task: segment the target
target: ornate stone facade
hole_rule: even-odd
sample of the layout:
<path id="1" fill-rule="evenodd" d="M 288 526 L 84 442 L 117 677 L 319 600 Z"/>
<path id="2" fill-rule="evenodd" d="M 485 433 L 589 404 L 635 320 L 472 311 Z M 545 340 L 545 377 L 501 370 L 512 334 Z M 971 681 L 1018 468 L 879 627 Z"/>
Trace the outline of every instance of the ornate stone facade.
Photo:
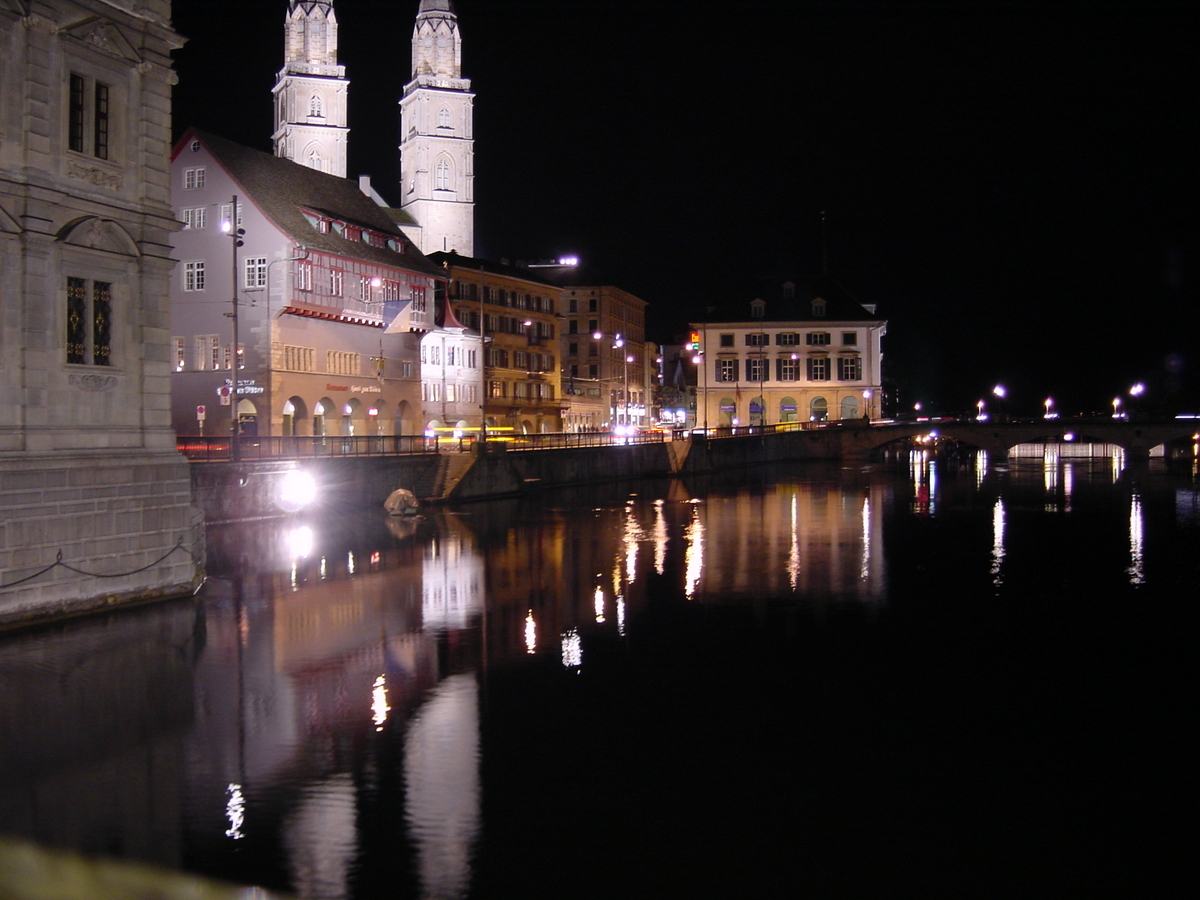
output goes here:
<path id="1" fill-rule="evenodd" d="M 168 159 L 172 71 L 169 53 L 182 43 L 171 28 L 169 0 L 143 0 L 138 4 L 100 0 L 0 0 L 0 597 L 0 624 L 192 590 L 202 563 L 202 533 L 190 500 L 190 476 L 170 428 L 169 318 L 170 236 L 176 226 L 169 206 Z"/>

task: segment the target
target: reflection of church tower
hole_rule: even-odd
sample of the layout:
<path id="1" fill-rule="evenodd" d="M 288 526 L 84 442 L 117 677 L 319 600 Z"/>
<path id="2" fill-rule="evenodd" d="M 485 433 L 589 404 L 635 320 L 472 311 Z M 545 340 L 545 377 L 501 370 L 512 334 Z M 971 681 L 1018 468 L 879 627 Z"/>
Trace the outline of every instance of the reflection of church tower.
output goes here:
<path id="1" fill-rule="evenodd" d="M 401 103 L 401 208 L 411 215 L 420 226 L 419 248 L 425 253 L 454 250 L 466 256 L 473 256 L 473 96 L 469 79 L 461 78 L 461 38 L 451 0 L 421 0 L 412 40 L 412 80 L 406 85 Z"/>
<path id="2" fill-rule="evenodd" d="M 337 22 L 332 0 L 290 0 L 285 25 L 284 67 L 280 71 L 275 89 L 275 131 L 273 137 L 276 155 L 340 177 L 346 176 L 347 138 L 347 102 L 348 84 L 344 67 L 337 64 Z"/>

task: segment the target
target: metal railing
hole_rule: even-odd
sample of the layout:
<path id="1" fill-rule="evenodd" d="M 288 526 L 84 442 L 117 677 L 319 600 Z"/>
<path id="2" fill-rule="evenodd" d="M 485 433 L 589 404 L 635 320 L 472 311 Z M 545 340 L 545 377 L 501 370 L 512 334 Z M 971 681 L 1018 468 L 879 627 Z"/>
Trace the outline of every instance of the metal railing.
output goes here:
<path id="1" fill-rule="evenodd" d="M 506 444 L 508 451 L 542 450 L 553 449 L 568 449 L 662 443 L 667 437 L 661 432 L 646 432 L 629 435 L 618 435 L 607 432 L 581 432 L 579 433 L 549 433 L 509 434 L 499 439 L 489 437 L 488 443 L 499 440 Z"/>
<path id="2" fill-rule="evenodd" d="M 330 436 L 276 436 L 264 437 L 243 435 L 238 438 L 239 459 L 245 460 L 433 454 L 438 450 L 438 439 L 419 435 L 372 436 L 364 435 Z M 191 461 L 226 461 L 232 459 L 231 436 L 177 436 L 177 449 Z M 443 439 L 440 443 L 457 445 L 457 441 Z"/>

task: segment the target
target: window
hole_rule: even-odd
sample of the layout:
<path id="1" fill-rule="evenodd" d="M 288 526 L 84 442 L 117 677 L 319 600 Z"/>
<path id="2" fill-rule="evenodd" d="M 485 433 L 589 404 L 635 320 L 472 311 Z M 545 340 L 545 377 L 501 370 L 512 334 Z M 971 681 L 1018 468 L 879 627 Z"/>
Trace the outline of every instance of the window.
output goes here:
<path id="1" fill-rule="evenodd" d="M 284 368 L 291 371 L 310 372 L 315 372 L 315 349 L 297 346 L 285 345 L 283 349 L 283 358 Z"/>
<path id="2" fill-rule="evenodd" d="M 436 177 L 435 186 L 437 190 L 449 190 L 451 178 L 450 167 L 448 161 L 443 158 L 437 161 L 435 177 Z"/>
<path id="3" fill-rule="evenodd" d="M 716 381 L 721 382 L 733 382 L 738 380 L 738 360 L 734 359 L 721 359 L 716 361 Z"/>
<path id="4" fill-rule="evenodd" d="M 768 336 L 764 333 L 759 333 L 749 333 L 745 335 L 745 342 L 746 346 L 754 346 L 759 347 L 768 345 Z"/>
<path id="5" fill-rule="evenodd" d="M 578 321 L 575 319 L 568 320 L 568 325 L 567 334 L 578 334 Z"/>
<path id="6" fill-rule="evenodd" d="M 822 357 L 811 357 L 806 360 L 807 376 L 808 380 L 813 381 L 826 381 L 830 380 L 830 374 L 829 359 Z"/>
<path id="7" fill-rule="evenodd" d="M 588 378 L 593 379 L 599 379 L 599 369 L 598 365 L 589 365 L 588 370 Z M 598 396 L 598 392 L 597 394 L 594 396 Z"/>
<path id="8" fill-rule="evenodd" d="M 249 289 L 266 287 L 267 281 L 267 259 L 263 256 L 244 259 L 244 287 Z"/>
<path id="9" fill-rule="evenodd" d="M 857 339 L 859 333 L 851 331 L 852 332 L 843 332 L 842 337 L 842 343 L 846 346 L 856 346 L 858 342 Z"/>
<path id="10" fill-rule="evenodd" d="M 837 361 L 838 380 L 853 381 L 861 380 L 862 374 L 861 357 L 840 357 Z"/>
<path id="11" fill-rule="evenodd" d="M 760 358 L 753 358 L 746 361 L 746 380 L 756 382 L 766 381 L 768 369 L 767 360 Z"/>
<path id="12" fill-rule="evenodd" d="M 571 297 L 568 301 L 568 313 L 573 315 L 578 313 L 578 305 L 577 298 Z"/>
<path id="13" fill-rule="evenodd" d="M 183 186 L 184 190 L 198 190 L 205 188 L 206 178 L 205 167 L 190 167 L 184 169 L 183 176 Z M 225 219 L 229 218 L 229 214 L 225 214 Z"/>
<path id="14" fill-rule="evenodd" d="M 492 398 L 501 398 L 505 397 L 504 387 L 506 383 L 496 380 L 488 381 L 488 396 Z"/>
<path id="15" fill-rule="evenodd" d="M 184 225 L 184 229 L 203 229 L 206 225 L 206 208 L 204 207 L 182 209 L 180 218 Z"/>
<path id="16" fill-rule="evenodd" d="M 598 325 L 598 320 L 594 319 L 588 319 L 588 333 L 595 333 L 599 330 Z"/>
<path id="17" fill-rule="evenodd" d="M 312 291 L 313 287 L 313 268 L 312 263 L 302 261 L 297 264 L 296 273 L 296 289 L 300 291 Z"/>
<path id="18" fill-rule="evenodd" d="M 777 360 L 777 380 L 782 381 L 797 381 L 799 378 L 799 361 L 795 358 L 784 358 Z"/>
<path id="19" fill-rule="evenodd" d="M 574 357 L 578 356 L 578 343 L 574 342 L 568 344 L 568 357 Z"/>
<path id="20" fill-rule="evenodd" d="M 219 368 L 221 363 L 219 337 L 215 335 L 199 335 L 195 337 L 196 347 L 196 368 L 200 370 L 215 370 Z"/>
<path id="21" fill-rule="evenodd" d="M 515 368 L 529 371 L 529 355 L 527 352 L 518 350 L 513 352 L 513 360 Z"/>
<path id="22" fill-rule="evenodd" d="M 592 297 L 588 299 L 588 312 L 598 312 L 598 298 Z"/>
<path id="23" fill-rule="evenodd" d="M 414 285 L 410 287 L 410 293 L 412 310 L 421 313 L 426 313 L 426 287 Z"/>
<path id="24" fill-rule="evenodd" d="M 309 112 L 309 117 L 322 117 L 323 115 L 321 98 L 315 94 L 310 97 Z"/>
<path id="25" fill-rule="evenodd" d="M 450 109 L 446 107 L 442 107 L 439 111 L 438 116 L 438 128 L 448 129 L 452 128 L 452 115 Z"/>
<path id="26" fill-rule="evenodd" d="M 826 314 L 826 301 L 821 298 L 817 298 L 812 301 L 812 311 L 814 317 L 824 317 Z"/>
<path id="27" fill-rule="evenodd" d="M 398 302 L 400 294 L 400 286 L 398 282 L 392 281 L 383 281 L 383 298 L 385 302 Z"/>
<path id="28" fill-rule="evenodd" d="M 781 332 L 776 335 L 776 344 L 780 346 L 795 346 L 799 344 L 799 335 L 794 332 Z"/>
<path id="29" fill-rule="evenodd" d="M 719 347 L 730 348 L 734 347 L 734 334 L 721 334 L 719 337 Z"/>
<path id="30" fill-rule="evenodd" d="M 111 340 L 112 284 L 108 282 L 92 281 L 83 278 L 67 277 L 67 327 L 66 331 L 67 363 L 111 366 Z"/>
<path id="31" fill-rule="evenodd" d="M 474 349 L 468 349 L 465 351 L 466 359 L 465 367 L 474 369 L 477 368 L 478 363 L 477 358 L 477 351 Z"/>
<path id="32" fill-rule="evenodd" d="M 205 288 L 205 262 L 201 261 L 190 261 L 184 263 L 183 278 L 183 288 L 185 292 L 203 291 Z"/>
<path id="33" fill-rule="evenodd" d="M 821 346 L 830 344 L 830 334 L 826 332 L 811 332 L 806 334 L 806 344 L 812 346 Z"/>
<path id="34" fill-rule="evenodd" d="M 111 114 L 109 85 L 72 72 L 69 83 L 69 106 L 68 145 L 70 150 L 91 155 L 99 159 L 109 159 Z"/>
<path id="35" fill-rule="evenodd" d="M 346 351 L 327 351 L 326 358 L 326 370 L 327 374 L 344 375 L 357 375 L 361 374 L 360 354 Z"/>
<path id="36" fill-rule="evenodd" d="M 185 350 L 185 342 L 184 337 L 172 337 L 173 359 L 174 371 L 183 371 L 186 365 Z"/>
<path id="37" fill-rule="evenodd" d="M 359 290 L 358 294 L 360 302 L 367 303 L 371 302 L 371 280 L 368 276 L 362 275 L 359 280 Z"/>

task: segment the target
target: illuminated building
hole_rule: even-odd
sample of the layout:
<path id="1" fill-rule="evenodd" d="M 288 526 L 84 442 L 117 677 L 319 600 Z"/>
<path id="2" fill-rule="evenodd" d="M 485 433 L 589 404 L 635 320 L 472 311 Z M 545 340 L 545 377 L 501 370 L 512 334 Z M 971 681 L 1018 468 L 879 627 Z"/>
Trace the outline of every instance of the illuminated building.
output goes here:
<path id="1" fill-rule="evenodd" d="M 502 428 L 521 433 L 559 432 L 563 430 L 563 411 L 567 404 L 560 385 L 558 287 L 540 277 L 538 271 L 439 251 L 428 258 L 449 276 L 448 299 L 456 319 L 479 335 L 481 325 L 485 343 L 484 394 L 482 402 L 488 428 Z"/>
<path id="2" fill-rule="evenodd" d="M 170 430 L 170 387 L 167 289 L 173 271 L 169 234 L 175 229 L 162 150 L 169 143 L 173 51 L 181 47 L 167 0 L 146 0 L 137 5 L 99 0 L 0 4 L 0 219 L 0 510 L 0 621 L 91 609 L 192 591 L 203 546 L 198 517 L 191 508 L 189 471 Z"/>
<path id="3" fill-rule="evenodd" d="M 760 297 L 744 305 L 718 308 L 707 321 L 690 324 L 699 365 L 697 418 L 700 427 L 721 427 L 876 418 L 880 416 L 882 341 L 887 322 L 876 315 L 873 307 L 860 304 L 829 278 L 817 281 L 811 299 L 800 300 L 790 282 L 770 303 Z"/>
<path id="4" fill-rule="evenodd" d="M 233 327 L 238 327 L 238 417 L 241 432 L 263 435 L 384 435 L 421 433 L 424 427 L 419 362 L 422 336 L 435 330 L 434 287 L 438 272 L 398 229 L 391 217 L 352 182 L 191 129 L 177 143 L 171 161 L 172 201 L 183 228 L 172 238 L 179 264 L 171 284 L 172 318 L 173 425 L 180 434 L 230 434 Z"/>
<path id="5" fill-rule="evenodd" d="M 650 380 L 654 365 L 653 347 L 647 346 L 645 338 L 645 301 L 610 283 L 600 274 L 571 260 L 557 264 L 532 266 L 536 273 L 558 285 L 561 290 L 561 307 L 565 323 L 560 342 L 562 350 L 564 387 L 570 402 L 565 418 L 565 430 L 572 432 L 606 430 L 619 424 L 643 427 L 649 423 Z"/>

